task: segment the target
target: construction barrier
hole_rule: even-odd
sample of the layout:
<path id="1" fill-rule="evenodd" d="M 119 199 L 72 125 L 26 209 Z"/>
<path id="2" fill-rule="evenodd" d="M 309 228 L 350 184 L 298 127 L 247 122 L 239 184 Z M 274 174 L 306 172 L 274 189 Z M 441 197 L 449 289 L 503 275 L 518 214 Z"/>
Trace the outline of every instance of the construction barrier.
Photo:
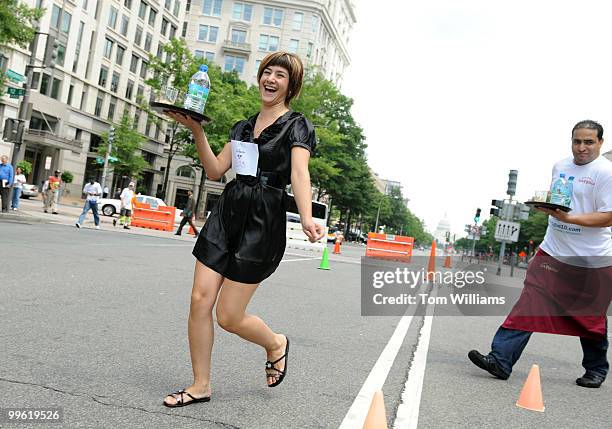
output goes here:
<path id="1" fill-rule="evenodd" d="M 396 235 L 375 233 L 371 232 L 368 235 L 368 239 L 366 249 L 366 257 L 398 261 L 410 263 L 414 244 L 414 237 L 409 237 Z"/>
<path id="2" fill-rule="evenodd" d="M 327 246 L 327 234 L 328 228 L 325 229 L 325 233 L 323 237 L 315 243 L 311 243 L 306 235 L 303 231 L 300 223 L 292 222 L 287 222 L 286 237 L 287 248 L 322 252 Z"/>
<path id="3" fill-rule="evenodd" d="M 156 209 L 151 209 L 149 204 L 134 202 L 131 226 L 136 227 L 146 228 L 164 231 L 173 231 L 176 208 L 171 206 L 160 206 Z"/>

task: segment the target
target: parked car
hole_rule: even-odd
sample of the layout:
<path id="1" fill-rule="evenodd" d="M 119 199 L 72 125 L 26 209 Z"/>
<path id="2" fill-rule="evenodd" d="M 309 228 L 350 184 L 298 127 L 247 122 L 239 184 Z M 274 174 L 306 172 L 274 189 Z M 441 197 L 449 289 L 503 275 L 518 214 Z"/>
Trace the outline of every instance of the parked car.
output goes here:
<path id="1" fill-rule="evenodd" d="M 21 198 L 28 199 L 31 197 L 37 197 L 39 192 L 38 188 L 36 185 L 28 184 L 27 183 L 22 185 L 22 191 L 20 199 Z"/>
<path id="2" fill-rule="evenodd" d="M 113 216 L 120 212 L 121 201 L 118 199 L 103 198 L 98 200 L 98 208 L 101 213 L 106 216 Z M 152 196 L 142 195 L 138 195 L 134 198 L 140 203 L 145 203 L 150 205 L 153 210 L 161 206 L 168 206 L 163 200 Z M 182 219 L 182 210 L 177 209 L 175 215 L 175 223 L 179 223 Z"/>
<path id="3" fill-rule="evenodd" d="M 336 227 L 330 227 L 328 231 L 327 240 L 328 243 L 335 243 L 338 233 L 338 228 Z"/>

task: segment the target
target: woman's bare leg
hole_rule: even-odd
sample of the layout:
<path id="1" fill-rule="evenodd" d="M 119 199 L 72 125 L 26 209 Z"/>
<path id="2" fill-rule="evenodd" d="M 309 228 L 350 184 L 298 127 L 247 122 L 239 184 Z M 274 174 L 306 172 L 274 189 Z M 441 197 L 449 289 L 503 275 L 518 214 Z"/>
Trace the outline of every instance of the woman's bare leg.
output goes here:
<path id="1" fill-rule="evenodd" d="M 273 332 L 259 317 L 246 313 L 246 309 L 254 293 L 259 285 L 241 283 L 225 279 L 218 299 L 216 311 L 218 325 L 227 331 L 238 335 L 242 338 L 265 348 L 268 360 L 275 361 L 283 355 L 286 347 L 286 339 L 284 335 Z M 282 360 L 275 365 L 279 370 L 284 370 L 285 362 Z M 277 380 L 273 377 L 268 377 L 268 384 L 272 384 Z"/>
<path id="2" fill-rule="evenodd" d="M 211 356 L 214 338 L 214 330 L 212 312 L 223 280 L 222 276 L 200 262 L 196 261 L 188 325 L 188 334 L 194 381 L 192 385 L 184 390 L 197 398 L 210 395 L 211 391 L 210 382 Z M 165 402 L 172 405 L 177 402 L 176 398 L 170 395 L 165 398 Z M 185 397 L 185 402 L 189 402 L 191 398 Z"/>

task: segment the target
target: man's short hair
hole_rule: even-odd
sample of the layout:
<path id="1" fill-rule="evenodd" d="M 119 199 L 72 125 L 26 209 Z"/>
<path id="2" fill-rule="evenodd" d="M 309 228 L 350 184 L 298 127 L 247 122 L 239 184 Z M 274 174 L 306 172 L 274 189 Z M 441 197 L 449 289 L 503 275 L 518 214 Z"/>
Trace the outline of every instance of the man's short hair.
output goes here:
<path id="1" fill-rule="evenodd" d="M 573 127 L 572 132 L 572 137 L 574 132 L 577 129 L 592 129 L 597 131 L 597 138 L 600 140 L 604 139 L 603 138 L 603 129 L 602 125 L 595 121 L 591 120 L 584 120 L 579 122 Z"/>

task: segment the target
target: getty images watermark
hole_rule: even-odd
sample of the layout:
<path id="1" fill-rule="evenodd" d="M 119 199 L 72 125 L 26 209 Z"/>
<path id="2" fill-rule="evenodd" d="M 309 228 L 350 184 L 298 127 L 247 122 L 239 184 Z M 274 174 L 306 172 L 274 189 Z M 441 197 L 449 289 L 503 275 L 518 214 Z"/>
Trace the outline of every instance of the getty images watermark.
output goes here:
<path id="1" fill-rule="evenodd" d="M 515 277 L 497 276 L 495 265 L 461 264 L 457 257 L 454 263 L 460 265 L 453 268 L 444 268 L 428 269 L 428 257 L 414 256 L 409 264 L 384 261 L 363 257 L 361 263 L 361 312 L 363 316 L 398 316 L 408 314 L 424 315 L 428 305 L 435 304 L 435 316 L 504 316 L 510 312 L 522 292 L 525 275 L 525 269 L 515 270 Z M 603 278 L 597 283 L 581 290 L 572 291 L 573 297 L 556 297 L 554 291 L 548 296 L 544 293 L 540 301 L 547 305 L 536 306 L 525 309 L 525 316 L 601 315 L 601 305 L 590 306 L 589 302 L 601 302 L 607 299 L 601 291 L 609 291 L 611 286 L 607 279 Z M 559 305 L 559 300 L 567 300 L 573 303 L 585 298 L 586 305 L 570 308 L 566 305 Z M 539 270 L 534 270 L 535 274 L 549 272 L 546 264 Z M 529 277 L 529 281 L 538 282 L 540 278 L 536 276 L 535 280 Z"/>

